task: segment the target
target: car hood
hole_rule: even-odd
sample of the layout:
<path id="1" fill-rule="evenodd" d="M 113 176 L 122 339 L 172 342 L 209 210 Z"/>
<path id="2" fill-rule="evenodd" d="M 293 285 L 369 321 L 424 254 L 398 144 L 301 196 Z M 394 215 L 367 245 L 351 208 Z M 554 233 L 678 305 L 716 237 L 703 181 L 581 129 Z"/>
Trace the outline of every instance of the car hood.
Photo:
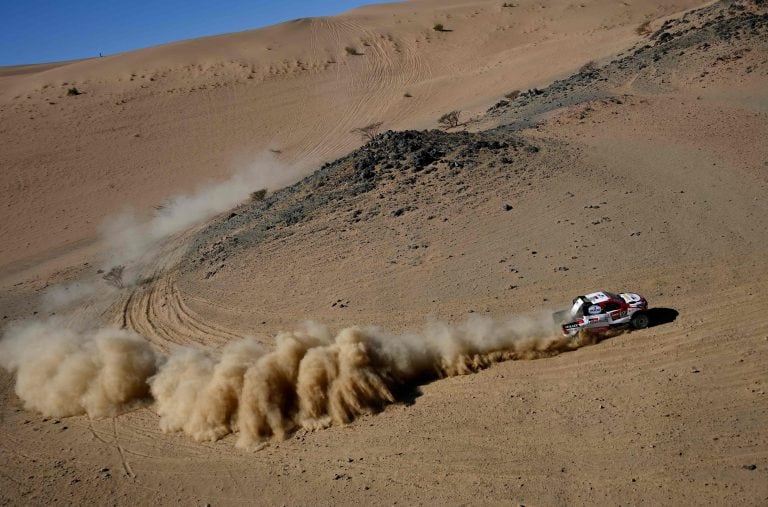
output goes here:
<path id="1" fill-rule="evenodd" d="M 627 292 L 623 292 L 618 295 L 628 304 L 633 304 L 642 302 L 646 301 L 644 297 L 636 293 Z"/>

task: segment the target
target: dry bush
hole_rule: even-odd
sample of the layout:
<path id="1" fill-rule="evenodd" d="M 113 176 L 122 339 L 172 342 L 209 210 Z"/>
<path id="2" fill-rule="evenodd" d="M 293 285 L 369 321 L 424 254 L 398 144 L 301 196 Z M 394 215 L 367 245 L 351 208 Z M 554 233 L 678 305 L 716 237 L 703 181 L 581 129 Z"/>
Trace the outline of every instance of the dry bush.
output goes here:
<path id="1" fill-rule="evenodd" d="M 456 110 L 443 114 L 438 120 L 438 124 L 443 128 L 447 130 L 448 129 L 457 127 L 459 124 L 459 120 L 461 111 Z"/>
<path id="2" fill-rule="evenodd" d="M 445 31 L 444 25 L 440 23 L 437 23 L 433 25 L 433 30 L 436 31 L 440 32 Z"/>
<path id="3" fill-rule="evenodd" d="M 636 30 L 637 35 L 648 35 L 653 32 L 650 26 L 652 21 L 646 21 L 640 25 Z"/>
<path id="4" fill-rule="evenodd" d="M 579 69 L 579 73 L 586 74 L 588 74 L 595 71 L 599 68 L 595 61 L 591 60 L 586 63 Z"/>
<path id="5" fill-rule="evenodd" d="M 76 96 L 82 94 L 76 87 L 72 87 L 67 90 L 67 95 L 70 96 Z"/>
<path id="6" fill-rule="evenodd" d="M 363 141 L 369 141 L 373 139 L 379 132 L 383 122 L 375 122 L 370 124 L 363 127 L 353 129 L 350 133 L 355 133 L 360 135 Z"/>
<path id="7" fill-rule="evenodd" d="M 102 278 L 106 281 L 106 283 L 120 289 L 124 288 L 123 276 L 124 268 L 126 268 L 122 265 L 113 266 Z"/>
<path id="8" fill-rule="evenodd" d="M 519 90 L 514 90 L 504 95 L 504 97 L 508 99 L 509 100 L 514 100 L 520 95 L 521 91 Z"/>
<path id="9" fill-rule="evenodd" d="M 360 53 L 356 48 L 349 46 L 345 47 L 345 49 L 347 54 L 355 56 L 359 56 L 363 54 L 364 53 Z"/>
<path id="10" fill-rule="evenodd" d="M 256 202 L 264 200 L 267 194 L 267 189 L 261 189 L 251 193 L 250 196 L 251 200 Z"/>

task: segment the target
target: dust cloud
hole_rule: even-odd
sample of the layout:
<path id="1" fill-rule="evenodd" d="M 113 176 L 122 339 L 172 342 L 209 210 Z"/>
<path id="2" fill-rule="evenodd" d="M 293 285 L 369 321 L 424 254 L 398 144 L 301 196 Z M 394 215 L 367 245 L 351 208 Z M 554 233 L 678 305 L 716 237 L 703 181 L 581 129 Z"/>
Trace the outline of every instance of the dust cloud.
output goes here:
<path id="1" fill-rule="evenodd" d="M 41 307 L 42 311 L 50 311 L 65 308 L 81 301 L 86 298 L 93 296 L 97 293 L 99 288 L 95 283 L 83 281 L 78 281 L 70 284 L 61 284 L 48 287 L 42 296 Z"/>
<path id="2" fill-rule="evenodd" d="M 231 433 L 237 433 L 236 446 L 251 450 L 272 439 L 280 440 L 298 429 L 315 430 L 348 423 L 360 415 L 374 413 L 396 400 L 403 387 L 443 377 L 473 373 L 499 361 L 548 357 L 589 344 L 589 338 L 570 339 L 560 336 L 549 317 L 499 320 L 476 316 L 457 326 L 436 322 L 427 325 L 422 333 L 394 334 L 375 327 L 349 327 L 335 334 L 320 324 L 308 323 L 296 331 L 277 334 L 274 348 L 269 349 L 249 338 L 231 343 L 218 350 L 182 348 L 166 357 L 154 352 L 147 340 L 130 331 L 108 328 L 86 333 L 65 329 L 56 321 L 38 322 L 10 329 L 0 343 L 0 365 L 16 374 L 16 392 L 27 408 L 51 416 L 87 415 L 91 417 L 111 416 L 143 402 L 151 403 L 160 418 L 160 428 L 166 432 L 183 432 L 198 441 L 215 441 Z"/>
<path id="3" fill-rule="evenodd" d="M 113 416 L 141 402 L 149 395 L 149 388 L 145 381 L 155 373 L 158 359 L 145 339 L 132 332 L 115 328 L 105 328 L 90 332 L 80 332 L 66 328 L 57 318 L 42 322 L 33 322 L 8 329 L 0 343 L 0 366 L 16 374 L 16 392 L 26 408 L 50 416 L 60 417 L 85 414 L 93 418 Z"/>
<path id="4" fill-rule="evenodd" d="M 153 216 L 147 220 L 141 218 L 136 212 L 126 211 L 107 218 L 101 226 L 101 233 L 105 243 L 111 249 L 105 270 L 115 265 L 129 264 L 152 253 L 159 242 L 189 228 L 194 225 L 230 209 L 247 200 L 252 192 L 264 189 L 282 188 L 302 176 L 299 170 L 281 165 L 271 156 L 263 154 L 245 168 L 236 172 L 225 181 L 203 185 L 194 192 L 171 197 L 158 206 Z"/>
<path id="5" fill-rule="evenodd" d="M 258 190 L 282 188 L 298 179 L 302 175 L 299 170 L 279 164 L 270 154 L 262 154 L 226 180 L 203 185 L 192 193 L 173 196 L 160 205 L 150 217 L 144 217 L 136 212 L 127 210 L 105 218 L 100 227 L 100 234 L 108 254 L 101 264 L 102 269 L 98 275 L 87 276 L 75 283 L 51 286 L 43 295 L 41 307 L 46 312 L 70 307 L 88 298 L 106 297 L 116 289 L 105 282 L 101 275 L 116 266 L 124 266 L 125 276 L 121 274 L 119 288 L 131 286 L 140 281 L 140 263 L 152 264 L 160 254 L 160 245 L 167 239 L 236 206 L 250 198 L 250 194 Z"/>

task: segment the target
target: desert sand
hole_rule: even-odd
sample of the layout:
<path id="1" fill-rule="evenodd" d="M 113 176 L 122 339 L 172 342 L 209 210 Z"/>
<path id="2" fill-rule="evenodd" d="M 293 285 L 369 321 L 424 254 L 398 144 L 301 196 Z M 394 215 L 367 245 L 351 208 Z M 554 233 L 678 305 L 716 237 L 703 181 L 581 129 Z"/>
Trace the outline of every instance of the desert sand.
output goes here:
<path id="1" fill-rule="evenodd" d="M 768 229 L 768 20 L 765 7 L 754 2 L 508 2 L 423 0 L 361 8 L 332 18 L 302 19 L 255 31 L 187 41 L 92 60 L 0 69 L 0 126 L 3 208 L 0 259 L 0 313 L 3 317 L 0 497 L 4 504 L 103 503 L 284 504 L 765 504 L 768 500 L 768 320 L 760 304 L 766 296 Z M 211 415 L 194 428 L 179 394 L 185 384 L 200 393 L 198 369 L 179 385 L 169 372 L 186 358 L 197 368 L 248 336 L 246 354 L 273 351 L 308 320 L 327 325 L 331 333 L 362 325 L 364 337 L 345 333 L 327 348 L 353 395 L 323 390 L 320 376 L 279 383 L 294 374 L 282 361 L 268 379 L 240 373 L 233 411 L 211 439 Z M 639 291 L 657 311 L 651 328 L 573 344 L 542 323 L 576 295 L 598 289 Z M 137 358 L 115 388 L 137 387 L 125 400 L 76 397 L 62 409 L 61 394 L 75 376 L 97 391 L 113 392 L 109 377 L 93 375 L 94 355 L 43 364 L 60 343 L 101 343 L 88 331 L 112 325 L 128 334 L 117 357 Z M 309 417 L 303 401 L 319 394 L 346 402 L 350 417 Z M 20 363 L 34 376 L 76 364 L 76 375 L 24 388 Z M 250 430 L 243 406 L 282 406 L 282 415 Z M 107 284 L 101 277 L 117 263 L 126 267 L 122 288 Z M 375 122 L 386 132 L 366 144 L 353 129 Z M 440 115 L 460 109 L 462 125 L 436 132 Z M 48 342 L 25 330 L 31 321 L 44 328 Z M 345 364 L 339 357 L 349 350 L 366 352 Z M 427 356 L 426 368 L 408 361 Z M 431 343 L 452 344 L 433 353 Z M 365 345 L 344 348 L 353 337 Z"/>

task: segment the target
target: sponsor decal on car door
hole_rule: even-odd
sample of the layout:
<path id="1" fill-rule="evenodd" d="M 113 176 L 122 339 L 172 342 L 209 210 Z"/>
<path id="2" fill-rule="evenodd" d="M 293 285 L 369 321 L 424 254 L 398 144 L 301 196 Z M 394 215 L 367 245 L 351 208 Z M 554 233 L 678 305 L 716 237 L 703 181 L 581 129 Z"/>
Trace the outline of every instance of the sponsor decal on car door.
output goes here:
<path id="1" fill-rule="evenodd" d="M 601 309 L 600 305 L 595 304 L 590 306 L 589 306 L 587 311 L 589 315 L 597 315 L 601 313 L 602 311 L 602 307 Z"/>
<path id="2" fill-rule="evenodd" d="M 621 310 L 617 310 L 609 312 L 609 314 L 610 320 L 614 321 L 618 320 L 627 316 L 627 310 L 625 309 L 619 309 Z"/>

